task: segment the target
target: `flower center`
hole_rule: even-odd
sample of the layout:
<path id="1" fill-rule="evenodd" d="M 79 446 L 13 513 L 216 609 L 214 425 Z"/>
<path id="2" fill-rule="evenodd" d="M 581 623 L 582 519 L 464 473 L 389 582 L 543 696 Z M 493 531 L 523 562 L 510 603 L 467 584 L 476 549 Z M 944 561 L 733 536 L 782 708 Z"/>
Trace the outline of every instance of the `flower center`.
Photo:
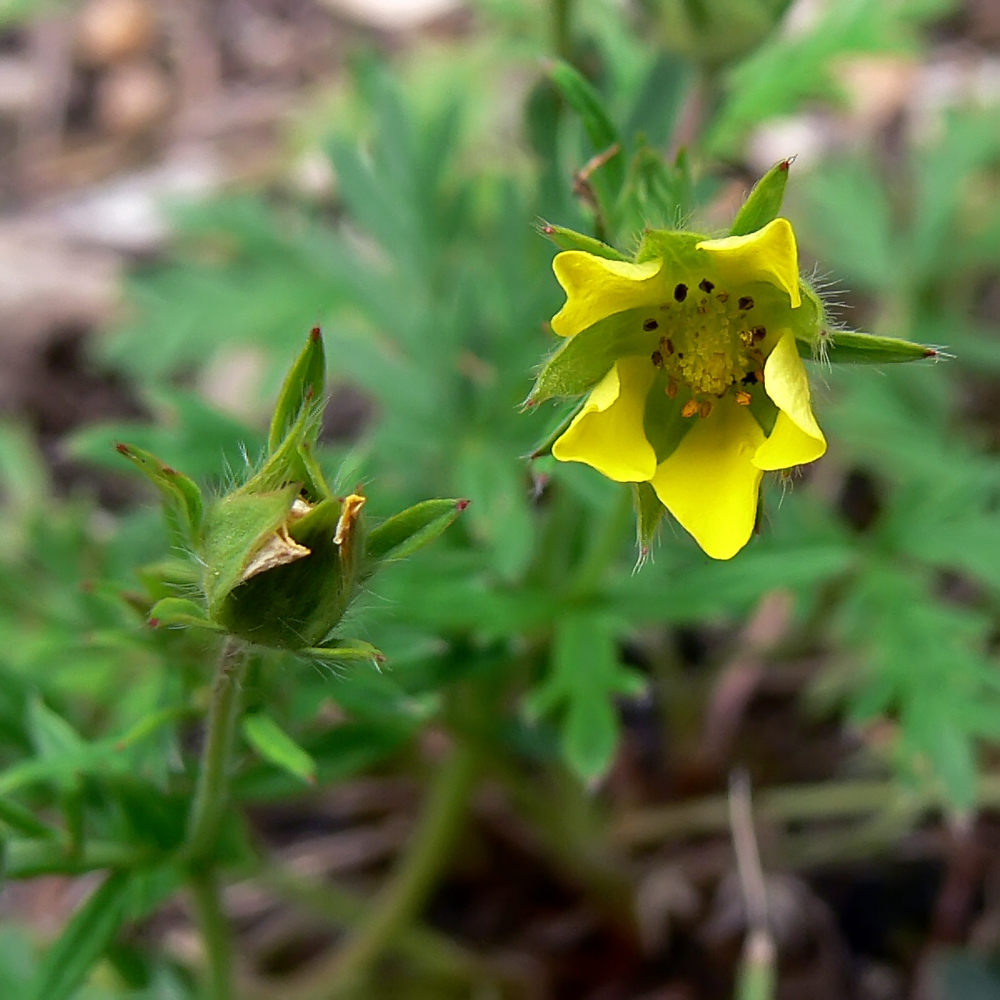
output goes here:
<path id="1" fill-rule="evenodd" d="M 643 321 L 644 331 L 660 331 L 659 347 L 651 355 L 652 364 L 664 369 L 669 377 L 667 392 L 671 396 L 676 394 L 678 382 L 690 388 L 693 404 L 685 408 L 705 413 L 711 409 L 708 397 L 722 397 L 733 385 L 737 386 L 737 402 L 749 404 L 749 396 L 739 384 L 751 373 L 761 373 L 764 361 L 760 346 L 766 335 L 765 327 L 753 323 L 754 300 L 750 295 L 734 296 L 704 277 L 695 287 L 680 282 L 674 289 L 671 300 L 660 305 L 655 315 Z"/>

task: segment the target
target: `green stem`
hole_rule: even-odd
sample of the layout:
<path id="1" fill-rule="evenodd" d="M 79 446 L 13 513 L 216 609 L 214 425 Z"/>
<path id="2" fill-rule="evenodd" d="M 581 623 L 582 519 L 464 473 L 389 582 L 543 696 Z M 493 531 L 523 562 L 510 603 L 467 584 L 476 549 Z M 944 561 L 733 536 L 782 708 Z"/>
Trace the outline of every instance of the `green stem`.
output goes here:
<path id="1" fill-rule="evenodd" d="M 228 637 L 222 647 L 213 687 L 195 796 L 188 820 L 187 839 L 182 853 L 189 866 L 189 883 L 207 960 L 206 995 L 209 1000 L 231 1000 L 235 995 L 232 983 L 232 944 L 215 872 L 211 863 L 221 825 L 229 805 L 229 783 L 232 749 L 241 706 L 241 688 L 246 669 L 247 659 L 237 641 Z"/>
<path id="2" fill-rule="evenodd" d="M 337 1000 L 355 989 L 366 973 L 387 947 L 419 913 L 447 861 L 466 814 L 468 798 L 475 779 L 476 757 L 469 747 L 458 743 L 449 757 L 436 771 L 422 815 L 402 857 L 357 927 L 329 962 L 320 963 L 296 989 L 285 994 L 285 1000 Z"/>
<path id="3" fill-rule="evenodd" d="M 198 868 L 191 871 L 187 879 L 208 965 L 205 984 L 205 1000 L 234 1000 L 232 947 L 229 927 L 221 899 L 221 892 L 215 872 L 208 868 Z"/>
<path id="4" fill-rule="evenodd" d="M 220 652 L 219 664 L 213 686 L 205 739 L 195 796 L 188 822 L 187 838 L 184 854 L 189 862 L 196 865 L 211 855 L 215 847 L 220 825 L 229 803 L 228 784 L 232 746 L 241 705 L 241 688 L 246 668 L 246 658 L 236 640 L 228 637 Z"/>
<path id="5" fill-rule="evenodd" d="M 552 32 L 552 44 L 555 55 L 568 62 L 572 62 L 571 23 L 571 16 L 572 0 L 551 0 Z"/>

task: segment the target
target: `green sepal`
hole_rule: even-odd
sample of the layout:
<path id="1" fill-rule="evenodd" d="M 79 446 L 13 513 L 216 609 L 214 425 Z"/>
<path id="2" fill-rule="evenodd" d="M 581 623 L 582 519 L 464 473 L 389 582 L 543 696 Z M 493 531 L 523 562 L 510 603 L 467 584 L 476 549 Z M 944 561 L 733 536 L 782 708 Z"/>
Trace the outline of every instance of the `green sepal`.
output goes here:
<path id="1" fill-rule="evenodd" d="M 586 391 L 604 377 L 619 357 L 650 352 L 656 347 L 656 337 L 642 329 L 642 318 L 650 313 L 647 306 L 616 313 L 596 323 L 565 341 L 544 365 L 523 407 L 528 408 L 555 397 L 576 396 Z"/>
<path id="2" fill-rule="evenodd" d="M 319 646 L 304 648 L 297 651 L 298 655 L 323 662 L 334 664 L 343 664 L 354 661 L 364 661 L 379 664 L 385 661 L 385 656 L 376 646 L 361 640 L 346 640 Z"/>
<path id="3" fill-rule="evenodd" d="M 271 647 L 298 650 L 318 645 L 337 626 L 356 591 L 358 555 L 364 540 L 359 517 L 339 546 L 334 539 L 341 513 L 341 502 L 332 499 L 321 503 L 300 519 L 285 524 L 292 540 L 310 550 L 308 555 L 259 573 L 231 588 L 223 599 L 211 605 L 211 616 L 229 632 L 250 642 Z"/>
<path id="4" fill-rule="evenodd" d="M 789 169 L 792 159 L 784 159 L 776 164 L 758 181 L 741 207 L 732 224 L 729 235 L 734 236 L 744 236 L 759 230 L 779 216 L 787 182 Z"/>
<path id="5" fill-rule="evenodd" d="M 289 371 L 281 388 L 272 419 L 268 439 L 268 454 L 275 452 L 296 423 L 304 408 L 323 398 L 325 387 L 325 357 L 320 328 L 315 326 L 311 331 L 305 347 Z"/>
<path id="6" fill-rule="evenodd" d="M 633 501 L 636 515 L 637 531 L 637 542 L 639 549 L 639 561 L 640 565 L 648 559 L 656 539 L 666 509 L 649 482 L 632 483 Z"/>
<path id="7" fill-rule="evenodd" d="M 167 465 L 150 452 L 120 442 L 115 449 L 129 460 L 159 489 L 164 500 L 167 517 L 173 527 L 180 532 L 189 544 L 198 544 L 203 524 L 204 503 L 200 489 L 193 480 Z"/>
<path id="8" fill-rule="evenodd" d="M 267 458 L 260 470 L 239 488 L 239 493 L 252 494 L 280 489 L 291 482 L 308 485 L 312 482 L 312 473 L 303 467 L 302 452 L 315 442 L 323 411 L 324 401 L 321 397 L 310 398 L 304 401 L 295 421 L 277 447 Z M 324 499 L 311 490 L 311 500 Z"/>
<path id="9" fill-rule="evenodd" d="M 877 364 L 901 363 L 931 359 L 938 359 L 949 357 L 938 349 L 896 338 L 878 336 L 857 332 L 824 330 L 817 341 L 796 340 L 800 356 L 812 360 L 834 363 Z"/>
<path id="10" fill-rule="evenodd" d="M 222 630 L 219 626 L 208 618 L 204 609 L 194 601 L 178 598 L 168 597 L 160 600 L 149 610 L 148 621 L 151 627 L 182 625 L 206 629 L 218 632 Z"/>
<path id="11" fill-rule="evenodd" d="M 527 457 L 532 461 L 549 455 L 555 443 L 567 429 L 585 404 L 586 399 L 581 399 L 566 408 L 552 424 L 550 429 Z"/>
<path id="12" fill-rule="evenodd" d="M 433 499 L 424 501 L 394 515 L 370 531 L 367 537 L 365 552 L 367 559 L 373 562 L 382 562 L 403 559 L 443 533 L 468 506 L 469 501 L 462 499 Z"/>
<path id="13" fill-rule="evenodd" d="M 264 759 L 308 784 L 314 784 L 316 780 L 316 763 L 313 757 L 290 736 L 269 716 L 261 711 L 246 716 L 242 723 L 242 733 L 247 743 Z"/>
<path id="14" fill-rule="evenodd" d="M 567 228 L 544 222 L 539 225 L 539 232 L 547 238 L 561 250 L 580 250 L 605 259 L 628 262 L 629 258 L 614 248 L 592 237 L 574 231 Z"/>
<path id="15" fill-rule="evenodd" d="M 290 511 L 299 489 L 297 484 L 292 484 L 271 492 L 247 493 L 241 491 L 217 500 L 206 512 L 202 558 L 205 565 L 203 587 L 211 617 L 217 620 L 217 610 L 232 590 L 239 585 L 245 569 L 264 543 L 288 520 Z"/>

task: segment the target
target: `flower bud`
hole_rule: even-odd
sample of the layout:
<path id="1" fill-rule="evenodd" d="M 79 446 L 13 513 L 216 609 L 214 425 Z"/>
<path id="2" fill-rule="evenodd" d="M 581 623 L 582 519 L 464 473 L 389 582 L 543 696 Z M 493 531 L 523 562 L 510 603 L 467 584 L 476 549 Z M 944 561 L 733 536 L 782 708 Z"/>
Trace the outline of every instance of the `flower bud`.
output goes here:
<path id="1" fill-rule="evenodd" d="M 321 418 L 325 367 L 321 337 L 317 328 L 286 378 L 276 406 L 263 463 L 242 485 L 206 503 L 196 483 L 146 453 L 122 444 L 117 447 L 162 491 L 169 522 L 201 567 L 201 601 L 178 597 L 163 597 L 150 610 L 150 623 L 196 626 L 230 634 L 257 645 L 303 652 L 315 658 L 341 659 L 378 656 L 377 651 L 363 643 L 346 644 L 331 638 L 363 581 L 383 562 L 403 557 L 442 532 L 464 508 L 466 501 L 428 500 L 389 519 L 367 536 L 363 514 L 366 498 L 359 493 L 336 498 L 313 454 Z"/>

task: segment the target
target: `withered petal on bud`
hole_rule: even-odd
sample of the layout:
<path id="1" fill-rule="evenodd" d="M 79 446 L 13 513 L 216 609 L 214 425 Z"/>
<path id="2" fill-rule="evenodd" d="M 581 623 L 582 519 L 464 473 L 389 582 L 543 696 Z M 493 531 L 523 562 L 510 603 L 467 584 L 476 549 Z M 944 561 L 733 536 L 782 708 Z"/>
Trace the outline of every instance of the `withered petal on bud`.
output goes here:
<path id="1" fill-rule="evenodd" d="M 241 584 L 258 574 L 288 564 L 311 554 L 310 549 L 294 541 L 289 535 L 286 527 L 282 525 L 278 529 L 253 556 L 245 568 L 240 579 Z"/>
<path id="2" fill-rule="evenodd" d="M 362 509 L 366 502 L 366 498 L 358 494 L 350 494 L 344 499 L 341 513 L 337 523 L 333 540 L 337 546 L 343 546 L 350 538 L 354 530 L 355 524 Z"/>

